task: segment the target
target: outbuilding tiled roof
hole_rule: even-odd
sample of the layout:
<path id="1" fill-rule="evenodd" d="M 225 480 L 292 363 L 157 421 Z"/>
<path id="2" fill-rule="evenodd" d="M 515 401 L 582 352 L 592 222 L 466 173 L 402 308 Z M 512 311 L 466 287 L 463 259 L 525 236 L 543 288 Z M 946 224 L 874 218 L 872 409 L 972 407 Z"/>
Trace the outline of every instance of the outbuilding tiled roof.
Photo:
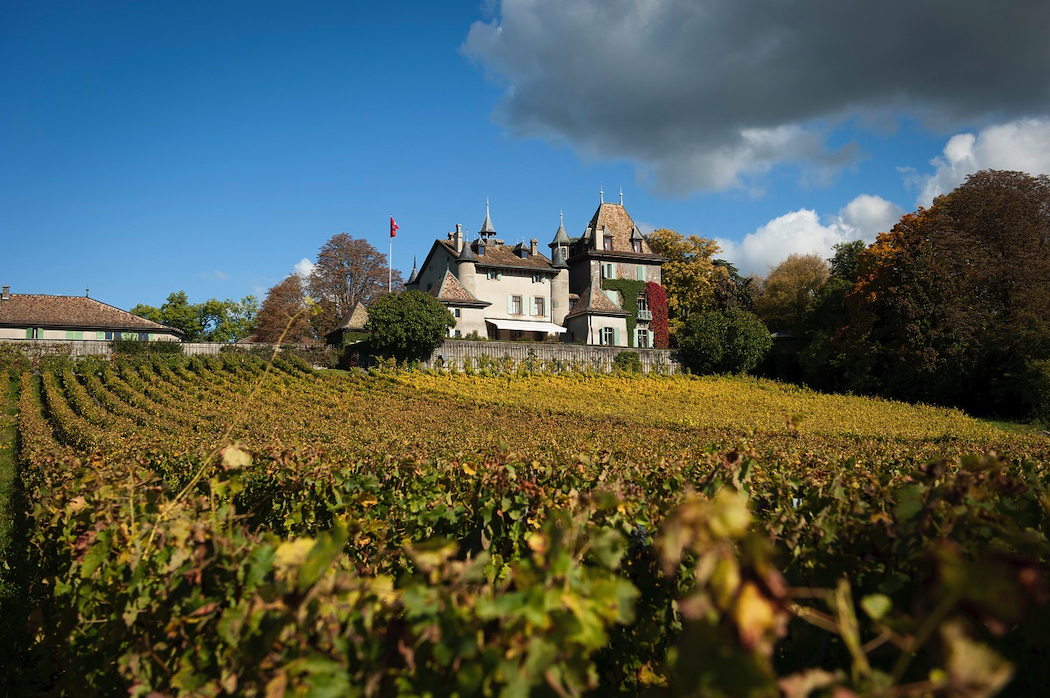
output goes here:
<path id="1" fill-rule="evenodd" d="M 35 294 L 12 294 L 0 300 L 0 325 L 4 326 L 45 328 L 159 332 L 180 335 L 181 331 L 134 315 L 128 312 L 85 296 L 66 296 Z"/>
<path id="2" fill-rule="evenodd" d="M 359 301 L 355 306 L 353 310 L 333 331 L 347 330 L 352 331 L 363 331 L 368 318 L 368 313 L 364 304 Z"/>

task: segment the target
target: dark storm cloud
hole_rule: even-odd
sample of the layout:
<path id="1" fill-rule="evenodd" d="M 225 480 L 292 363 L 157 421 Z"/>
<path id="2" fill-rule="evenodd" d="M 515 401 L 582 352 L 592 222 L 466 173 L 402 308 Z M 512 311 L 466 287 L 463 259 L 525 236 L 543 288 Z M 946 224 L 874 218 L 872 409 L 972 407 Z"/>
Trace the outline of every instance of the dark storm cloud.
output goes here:
<path id="1" fill-rule="evenodd" d="M 918 118 L 938 129 L 987 124 L 993 121 L 1046 114 L 1050 103 L 1050 1 L 889 0 L 860 2 L 841 0 L 503 0 L 496 21 L 474 23 L 462 49 L 506 87 L 500 117 L 517 133 L 565 140 L 587 156 L 632 158 L 662 187 L 679 190 L 739 186 L 741 174 L 755 174 L 783 161 L 832 170 L 854 158 L 852 148 L 828 149 L 825 137 L 847 119 L 890 122 L 901 116 Z"/>

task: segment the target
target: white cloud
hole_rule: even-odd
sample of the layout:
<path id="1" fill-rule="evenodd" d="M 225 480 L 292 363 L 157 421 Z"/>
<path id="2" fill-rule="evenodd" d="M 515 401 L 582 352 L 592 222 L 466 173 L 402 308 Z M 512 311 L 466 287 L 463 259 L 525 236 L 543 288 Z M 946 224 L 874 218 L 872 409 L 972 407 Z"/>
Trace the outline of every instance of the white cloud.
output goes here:
<path id="1" fill-rule="evenodd" d="M 305 257 L 294 266 L 295 273 L 301 276 L 306 277 L 310 276 L 315 266 L 315 264 Z"/>
<path id="2" fill-rule="evenodd" d="M 756 273 L 763 275 L 791 254 L 818 254 L 825 258 L 831 258 L 835 244 L 861 239 L 868 243 L 873 241 L 878 233 L 889 230 L 904 212 L 900 207 L 878 196 L 859 195 L 823 224 L 815 210 L 803 209 L 785 214 L 765 224 L 739 242 L 721 239 L 717 240 L 723 251 L 720 256 L 734 263 L 742 274 Z"/>
<path id="3" fill-rule="evenodd" d="M 569 144 L 584 157 L 608 160 L 627 158 L 636 162 L 641 176 L 663 192 L 754 188 L 753 179 L 786 162 L 801 167 L 804 179 L 825 176 L 858 159 L 857 146 L 829 147 L 827 138 L 847 124 L 884 131 L 903 116 L 945 129 L 1050 112 L 1044 67 L 1050 64 L 1050 45 L 1044 34 L 1050 23 L 1050 3 L 960 3 L 949 0 L 887 0 L 865 3 L 837 3 L 832 10 L 824 0 L 699 2 L 692 0 L 503 0 L 491 7 L 493 19 L 473 23 L 461 49 L 504 89 L 498 116 L 513 133 Z"/>
<path id="4" fill-rule="evenodd" d="M 976 133 L 963 133 L 952 136 L 943 149 L 942 155 L 931 160 L 936 172 L 926 176 L 908 173 L 907 182 L 921 190 L 915 205 L 928 207 L 936 196 L 947 193 L 963 183 L 967 175 L 986 169 L 1013 170 L 1035 175 L 1050 173 L 1050 118 L 1042 119 L 1029 118 L 991 126 Z"/>

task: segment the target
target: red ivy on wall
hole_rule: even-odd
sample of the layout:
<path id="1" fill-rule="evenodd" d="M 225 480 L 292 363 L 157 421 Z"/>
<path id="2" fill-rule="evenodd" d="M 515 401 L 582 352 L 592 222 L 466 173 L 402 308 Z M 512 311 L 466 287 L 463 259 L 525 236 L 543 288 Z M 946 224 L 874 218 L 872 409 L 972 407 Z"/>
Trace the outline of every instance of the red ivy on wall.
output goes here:
<path id="1" fill-rule="evenodd" d="M 646 294 L 649 309 L 652 314 L 652 319 L 649 326 L 654 335 L 654 348 L 664 349 L 668 348 L 669 342 L 667 299 L 665 290 L 660 284 L 653 282 L 646 282 Z"/>

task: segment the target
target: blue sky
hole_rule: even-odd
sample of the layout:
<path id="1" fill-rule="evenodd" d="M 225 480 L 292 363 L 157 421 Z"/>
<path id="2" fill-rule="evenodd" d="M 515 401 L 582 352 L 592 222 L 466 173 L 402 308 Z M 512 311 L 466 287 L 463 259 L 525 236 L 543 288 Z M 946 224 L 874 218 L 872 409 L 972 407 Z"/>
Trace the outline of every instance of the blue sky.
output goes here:
<path id="1" fill-rule="evenodd" d="M 59 2 L 0 2 L 0 281 L 16 293 L 89 294 L 114 306 L 160 305 L 172 291 L 185 290 L 193 302 L 258 295 L 308 263 L 330 236 L 344 231 L 387 252 L 389 214 L 399 224 L 392 264 L 404 272 L 457 222 L 473 233 L 481 226 L 488 197 L 494 226 L 504 239 L 551 241 L 562 210 L 570 235 L 582 233 L 604 188 L 606 201 L 623 200 L 637 224 L 719 239 L 726 259 L 759 274 L 793 251 L 827 254 L 834 242 L 872 238 L 902 215 L 985 167 L 1050 172 L 1050 2 L 838 3 L 833 14 L 818 0 L 774 4 L 763 0 L 507 0 L 481 3 Z"/>

